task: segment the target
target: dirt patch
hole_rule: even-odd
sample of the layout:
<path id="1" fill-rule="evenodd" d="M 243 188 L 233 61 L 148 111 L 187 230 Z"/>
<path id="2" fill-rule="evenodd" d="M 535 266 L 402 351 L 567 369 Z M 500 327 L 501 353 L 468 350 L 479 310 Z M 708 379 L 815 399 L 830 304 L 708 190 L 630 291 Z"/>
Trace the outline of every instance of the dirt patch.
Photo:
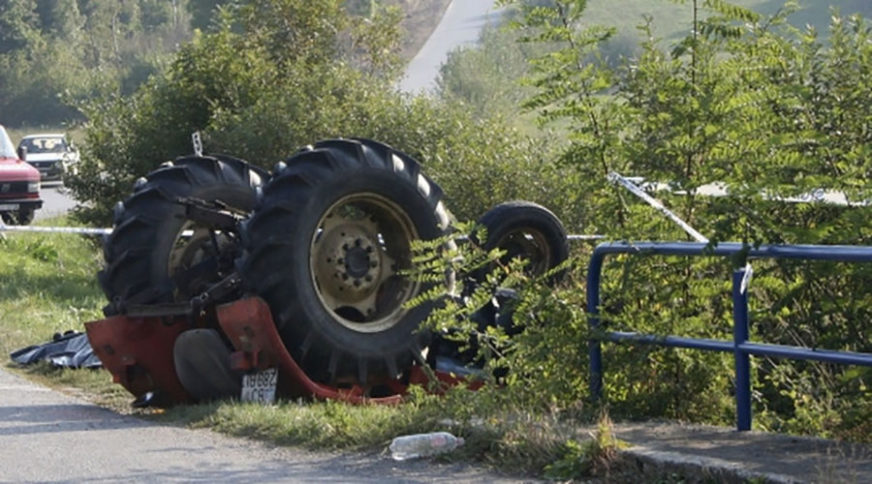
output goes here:
<path id="1" fill-rule="evenodd" d="M 401 24 L 405 36 L 401 52 L 402 59 L 411 60 L 427 40 L 440 21 L 451 0 L 389 0 L 388 4 L 399 6 L 405 14 Z"/>

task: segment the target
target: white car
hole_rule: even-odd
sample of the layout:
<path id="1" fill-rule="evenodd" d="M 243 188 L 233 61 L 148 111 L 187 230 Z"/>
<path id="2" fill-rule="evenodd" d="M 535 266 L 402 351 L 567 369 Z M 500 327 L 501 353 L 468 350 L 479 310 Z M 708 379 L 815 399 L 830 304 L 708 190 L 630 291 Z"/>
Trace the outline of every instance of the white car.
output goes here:
<path id="1" fill-rule="evenodd" d="M 64 173 L 70 170 L 79 160 L 79 154 L 75 147 L 67 140 L 64 134 L 34 134 L 23 137 L 19 144 L 19 149 L 26 148 L 26 161 L 39 171 L 43 181 L 61 180 Z"/>

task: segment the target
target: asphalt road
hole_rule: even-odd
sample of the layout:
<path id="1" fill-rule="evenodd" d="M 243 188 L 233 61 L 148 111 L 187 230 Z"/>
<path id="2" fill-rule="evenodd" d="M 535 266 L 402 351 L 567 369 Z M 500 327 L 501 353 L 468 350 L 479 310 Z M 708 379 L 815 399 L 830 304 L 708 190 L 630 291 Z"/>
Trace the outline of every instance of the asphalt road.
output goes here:
<path id="1" fill-rule="evenodd" d="M 435 89 L 440 68 L 447 58 L 449 52 L 459 47 L 476 43 L 483 27 L 498 20 L 501 12 L 495 9 L 495 0 L 454 0 L 448 7 L 440 23 L 416 56 L 410 62 L 398 86 L 402 91 L 415 93 Z"/>
<path id="2" fill-rule="evenodd" d="M 66 213 L 76 205 L 75 201 L 70 195 L 60 182 L 46 182 L 41 186 L 40 195 L 43 200 L 43 207 L 36 212 L 35 219 L 40 220 L 58 216 Z"/>
<path id="3" fill-rule="evenodd" d="M 231 438 L 205 430 L 192 430 L 150 422 L 135 417 L 120 415 L 72 397 L 49 390 L 0 369 L 0 482 L 242 482 L 521 482 L 470 466 L 419 461 L 394 462 L 383 448 L 368 454 L 332 454 L 273 447 L 243 439 Z"/>

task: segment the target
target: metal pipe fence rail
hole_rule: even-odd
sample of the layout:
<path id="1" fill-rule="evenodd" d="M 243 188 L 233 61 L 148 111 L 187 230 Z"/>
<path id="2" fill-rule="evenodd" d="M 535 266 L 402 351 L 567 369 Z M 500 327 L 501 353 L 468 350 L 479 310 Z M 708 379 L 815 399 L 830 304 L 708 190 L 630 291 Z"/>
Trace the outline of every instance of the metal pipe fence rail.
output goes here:
<path id="1" fill-rule="evenodd" d="M 872 366 L 872 353 L 826 350 L 803 347 L 750 342 L 749 334 L 748 298 L 746 289 L 746 268 L 734 270 L 732 277 L 733 320 L 733 341 L 644 334 L 633 332 L 603 332 L 599 315 L 600 297 L 600 283 L 604 261 L 607 255 L 619 254 L 729 257 L 744 251 L 749 259 L 773 258 L 849 262 L 855 263 L 872 262 L 872 246 L 774 245 L 763 245 L 756 248 L 737 243 L 721 243 L 709 248 L 707 243 L 682 242 L 613 242 L 597 245 L 588 265 L 587 288 L 587 308 L 591 333 L 599 337 L 589 341 L 590 372 L 589 384 L 592 397 L 599 400 L 602 392 L 603 363 L 601 341 L 626 342 L 734 353 L 735 366 L 735 390 L 737 413 L 737 430 L 744 431 L 751 429 L 751 393 L 750 356 L 766 356 L 802 360 L 810 360 L 849 365 Z"/>

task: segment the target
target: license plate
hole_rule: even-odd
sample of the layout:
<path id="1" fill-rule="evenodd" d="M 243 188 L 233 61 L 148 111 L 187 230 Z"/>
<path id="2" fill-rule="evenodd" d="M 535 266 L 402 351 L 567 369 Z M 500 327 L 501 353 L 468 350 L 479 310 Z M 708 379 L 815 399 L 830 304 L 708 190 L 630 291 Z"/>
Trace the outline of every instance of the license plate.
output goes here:
<path id="1" fill-rule="evenodd" d="M 274 403 L 277 381 L 277 368 L 271 368 L 257 372 L 243 375 L 243 382 L 241 396 L 241 401 L 269 404 Z"/>
<path id="2" fill-rule="evenodd" d="M 18 210 L 20 205 L 16 204 L 0 204 L 0 210 Z"/>

